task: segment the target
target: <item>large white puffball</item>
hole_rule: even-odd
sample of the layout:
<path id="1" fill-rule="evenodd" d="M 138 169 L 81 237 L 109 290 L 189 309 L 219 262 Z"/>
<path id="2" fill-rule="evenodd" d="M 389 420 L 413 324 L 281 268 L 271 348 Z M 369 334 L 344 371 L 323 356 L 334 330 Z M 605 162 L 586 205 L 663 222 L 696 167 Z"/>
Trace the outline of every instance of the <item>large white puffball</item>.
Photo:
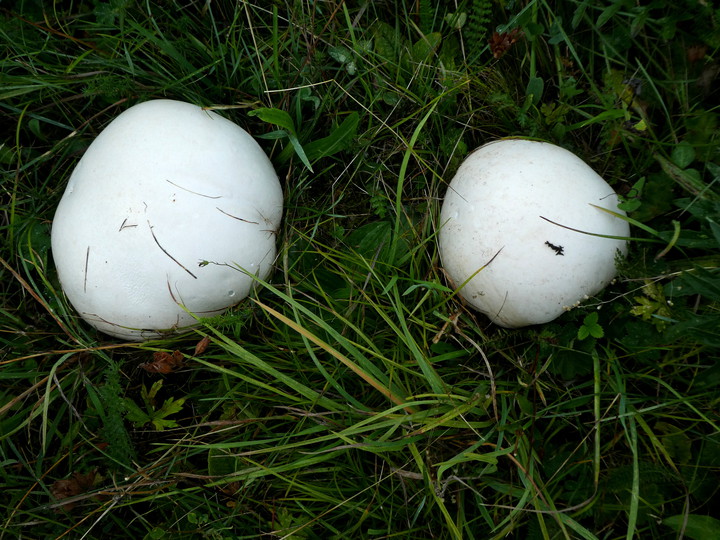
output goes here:
<path id="1" fill-rule="evenodd" d="M 548 143 L 509 139 L 489 143 L 476 150 L 462 163 L 450 184 L 441 210 L 439 238 L 440 255 L 443 267 L 459 289 L 459 294 L 472 306 L 501 326 L 512 328 L 548 322 L 603 289 L 616 275 L 616 256 L 626 253 L 626 241 L 620 238 L 608 238 L 596 236 L 629 237 L 628 222 L 596 207 L 624 215 L 617 207 L 618 199 L 612 188 L 584 162 L 569 151 Z"/>
<path id="2" fill-rule="evenodd" d="M 283 200 L 282 191 L 272 164 L 254 139 L 240 127 L 217 114 L 188 103 L 169 100 L 153 100 L 136 105 L 123 112 L 105 128 L 87 150 L 73 172 L 58 207 L 52 224 L 52 252 L 62 289 L 82 318 L 101 331 L 123 339 L 144 340 L 186 330 L 197 323 L 196 317 L 216 316 L 248 295 L 254 282 L 252 275 L 267 278 L 276 254 L 276 234 L 281 220 Z"/>

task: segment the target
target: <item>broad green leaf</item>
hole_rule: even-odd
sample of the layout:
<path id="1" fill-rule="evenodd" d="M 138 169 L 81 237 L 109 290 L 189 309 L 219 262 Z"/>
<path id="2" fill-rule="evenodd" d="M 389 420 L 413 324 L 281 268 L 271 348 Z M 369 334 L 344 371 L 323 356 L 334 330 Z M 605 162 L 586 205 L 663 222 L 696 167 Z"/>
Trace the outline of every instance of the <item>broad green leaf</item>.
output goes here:
<path id="1" fill-rule="evenodd" d="M 612 4 L 605 8 L 599 16 L 596 22 L 596 25 L 598 29 L 604 25 L 609 20 L 623 7 L 623 2 L 620 0 L 616 0 Z"/>
<path id="2" fill-rule="evenodd" d="M 169 420 L 162 418 L 154 418 L 151 422 L 157 431 L 162 431 L 166 428 L 173 428 L 179 425 L 173 420 Z"/>
<path id="3" fill-rule="evenodd" d="M 691 458 L 691 441 L 681 429 L 667 422 L 660 421 L 655 424 L 655 430 L 661 433 L 660 441 L 670 457 L 680 464 L 687 464 Z"/>
<path id="4" fill-rule="evenodd" d="M 177 423 L 173 420 L 168 420 L 167 417 L 180 411 L 185 401 L 185 398 L 181 398 L 177 400 L 171 397 L 166 400 L 161 408 L 153 413 L 153 417 L 151 422 L 158 431 L 161 431 L 167 428 L 177 427 Z"/>
<path id="5" fill-rule="evenodd" d="M 711 200 L 718 200 L 720 197 L 711 191 L 707 189 L 706 184 L 702 181 L 700 173 L 694 169 L 683 169 L 671 161 L 655 153 L 655 158 L 660 164 L 665 173 L 688 192 L 694 195 L 701 195 L 705 198 Z"/>
<path id="6" fill-rule="evenodd" d="M 287 130 L 289 134 L 297 135 L 293 120 L 287 112 L 276 108 L 267 108 L 263 107 L 254 110 L 247 113 L 251 116 L 256 116 L 264 122 L 279 126 Z"/>
<path id="7" fill-rule="evenodd" d="M 405 46 L 403 38 L 397 33 L 395 29 L 386 23 L 378 21 L 372 25 L 372 32 L 374 44 L 374 49 L 376 53 L 380 58 L 388 60 L 398 59 L 399 54 L 399 50 Z"/>
<path id="8" fill-rule="evenodd" d="M 436 51 L 440 44 L 443 36 L 438 32 L 434 32 L 425 36 L 413 44 L 410 55 L 413 61 L 417 63 L 423 63 L 427 62 L 431 55 Z"/>
<path id="9" fill-rule="evenodd" d="M 638 209 L 643 202 L 641 197 L 642 195 L 646 177 L 641 177 L 632 187 L 628 193 L 621 197 L 622 202 L 618 204 L 618 208 L 627 212 L 631 212 Z"/>
<path id="10" fill-rule="evenodd" d="M 149 391 L 143 383 L 141 391 L 141 397 L 148 411 L 154 411 L 154 400 L 158 392 L 162 387 L 163 381 L 160 379 L 153 383 Z"/>
<path id="11" fill-rule="evenodd" d="M 311 88 L 307 87 L 303 87 L 298 90 L 298 96 L 301 101 L 308 102 L 312 103 L 314 110 L 321 106 L 321 100 L 318 96 L 314 94 Z"/>
<path id="12" fill-rule="evenodd" d="M 357 68 L 354 59 L 354 53 L 346 47 L 342 46 L 333 46 L 328 49 L 328 53 L 331 57 L 344 66 L 346 70 L 350 75 L 355 75 Z"/>
<path id="13" fill-rule="evenodd" d="M 574 12 L 573 17 L 571 21 L 571 28 L 575 29 L 579 25 L 583 18 L 587 9 L 588 5 L 590 4 L 591 0 L 583 0 L 583 2 L 578 5 Z"/>
<path id="14" fill-rule="evenodd" d="M 409 252 L 409 247 L 406 239 L 401 236 L 398 240 L 398 246 L 393 256 L 391 248 L 393 237 L 393 228 L 391 223 L 384 220 L 369 223 L 360 227 L 351 233 L 348 237 L 348 243 L 353 248 L 366 260 L 391 265 L 396 264 L 404 256 Z"/>
<path id="15" fill-rule="evenodd" d="M 139 427 L 148 423 L 151 419 L 133 400 L 129 398 L 125 398 L 125 404 L 127 412 L 126 419 L 132 422 L 135 426 Z"/>
<path id="16" fill-rule="evenodd" d="M 356 249 L 361 256 L 368 260 L 376 260 L 381 262 L 390 263 L 387 259 L 388 247 L 391 242 L 392 232 L 392 225 L 387 221 L 384 220 L 380 221 L 372 222 L 362 226 L 351 233 L 348 238 L 348 242 Z"/>
<path id="17" fill-rule="evenodd" d="M 289 137 L 289 133 L 283 129 L 279 129 L 281 130 L 276 130 L 269 132 L 256 135 L 256 137 L 261 139 L 268 140 L 277 140 Z"/>
<path id="18" fill-rule="evenodd" d="M 162 407 L 157 411 L 155 416 L 160 417 L 164 417 L 180 412 L 185 402 L 186 398 L 182 398 L 175 400 L 172 396 L 171 398 L 166 399 Z"/>
<path id="19" fill-rule="evenodd" d="M 708 223 L 713 234 L 717 242 L 718 246 L 719 248 L 720 246 L 720 225 L 719 225 L 714 221 L 711 219 L 707 219 Z"/>
<path id="20" fill-rule="evenodd" d="M 467 12 L 452 12 L 445 15 L 445 21 L 447 25 L 459 31 L 465 24 L 467 19 Z"/>
<path id="21" fill-rule="evenodd" d="M 592 312 L 584 318 L 584 324 L 578 329 L 578 339 L 583 340 L 590 336 L 598 339 L 604 337 L 604 332 L 602 328 L 598 323 L 598 312 Z"/>
<path id="22" fill-rule="evenodd" d="M 682 529 L 684 524 L 684 536 L 692 540 L 707 540 L 720 538 L 720 520 L 710 516 L 693 514 L 685 515 L 680 514 L 666 518 L 661 523 L 667 526 L 679 533 Z"/>
<path id="23" fill-rule="evenodd" d="M 155 382 L 152 385 L 150 390 L 147 395 L 150 400 L 154 400 L 154 399 L 157 395 L 157 394 L 162 387 L 163 383 L 163 379 L 160 379 Z"/>
<path id="24" fill-rule="evenodd" d="M 31 118 L 28 123 L 28 126 L 30 130 L 37 138 L 41 140 L 45 140 L 44 134 L 42 132 L 42 128 L 40 122 L 37 118 Z"/>
<path id="25" fill-rule="evenodd" d="M 157 526 L 159 527 L 155 527 L 144 536 L 142 540 L 162 540 L 168 538 L 166 530 L 162 527 Z"/>
<path id="26" fill-rule="evenodd" d="M 719 165 L 715 163 L 709 162 L 706 164 L 708 172 L 713 176 L 713 182 L 717 182 L 720 181 L 720 165 Z"/>
<path id="27" fill-rule="evenodd" d="M 590 335 L 595 338 L 598 339 L 602 338 L 604 336 L 604 332 L 601 326 L 597 325 L 590 327 Z"/>
<path id="28" fill-rule="evenodd" d="M 552 45 L 556 45 L 565 41 L 568 39 L 566 34 L 563 29 L 560 20 L 556 19 L 551 25 L 548 30 L 551 37 L 548 39 L 548 43 Z"/>
<path id="29" fill-rule="evenodd" d="M 523 28 L 526 37 L 529 41 L 533 41 L 537 37 L 541 35 L 545 30 L 543 25 L 535 22 L 529 21 Z"/>
<path id="30" fill-rule="evenodd" d="M 641 6 L 643 7 L 638 7 L 632 20 L 630 31 L 631 36 L 635 37 L 639 34 L 646 24 L 650 17 L 650 6 Z"/>
<path id="31" fill-rule="evenodd" d="M 539 103 L 542 97 L 544 89 L 544 82 L 542 78 L 538 77 L 532 77 L 528 83 L 526 90 L 526 96 L 532 96 L 532 103 L 535 104 Z"/>
<path id="32" fill-rule="evenodd" d="M 310 161 L 314 161 L 321 158 L 330 156 L 347 148 L 351 145 L 356 135 L 359 122 L 359 113 L 353 112 L 336 128 L 326 137 L 307 143 L 304 147 L 305 154 Z"/>
<path id="33" fill-rule="evenodd" d="M 328 48 L 328 54 L 335 60 L 342 64 L 346 64 L 353 61 L 353 52 L 349 48 L 342 46 L 332 46 Z"/>
<path id="34" fill-rule="evenodd" d="M 683 169 L 689 166 L 694 161 L 696 154 L 693 146 L 686 141 L 682 141 L 672 149 L 671 159 L 674 164 Z"/>

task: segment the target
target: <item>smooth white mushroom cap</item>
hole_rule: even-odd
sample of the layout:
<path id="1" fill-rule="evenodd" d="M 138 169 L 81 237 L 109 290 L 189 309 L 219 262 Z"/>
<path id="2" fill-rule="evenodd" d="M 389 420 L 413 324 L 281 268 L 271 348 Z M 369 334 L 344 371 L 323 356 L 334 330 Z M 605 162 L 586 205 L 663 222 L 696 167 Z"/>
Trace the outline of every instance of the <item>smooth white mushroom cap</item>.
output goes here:
<path id="1" fill-rule="evenodd" d="M 616 237 L 629 237 L 628 222 L 592 206 L 596 205 L 624 215 L 617 207 L 618 199 L 612 188 L 582 160 L 567 150 L 548 143 L 509 139 L 486 144 L 475 151 L 462 163 L 450 184 L 441 210 L 439 238 L 439 248 L 443 267 L 459 289 L 459 293 L 467 302 L 499 325 L 512 328 L 548 322 L 603 289 L 616 275 L 616 255 L 626 253 L 626 241 L 588 235 L 577 231 Z"/>
<path id="2" fill-rule="evenodd" d="M 248 273 L 264 278 L 269 274 L 276 254 L 276 235 L 282 215 L 283 194 L 270 160 L 250 135 L 235 124 L 217 114 L 188 103 L 169 100 L 153 100 L 136 105 L 123 112 L 105 128 L 87 150 L 73 172 L 55 215 L 52 228 L 52 251 L 60 282 L 69 301 L 86 321 L 107 334 L 131 340 L 143 340 L 186 329 L 197 323 L 195 316 L 215 316 L 247 296 L 254 282 Z"/>

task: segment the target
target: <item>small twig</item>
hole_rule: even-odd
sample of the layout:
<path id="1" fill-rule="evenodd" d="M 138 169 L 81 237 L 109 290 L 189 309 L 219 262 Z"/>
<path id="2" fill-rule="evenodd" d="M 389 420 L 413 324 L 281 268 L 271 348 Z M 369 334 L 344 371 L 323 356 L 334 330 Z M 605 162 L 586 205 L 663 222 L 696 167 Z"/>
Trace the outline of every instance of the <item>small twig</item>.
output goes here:
<path id="1" fill-rule="evenodd" d="M 148 220 L 147 222 L 150 229 L 151 234 L 155 242 L 162 251 L 172 260 L 179 266 L 195 279 L 198 279 L 196 275 L 195 275 L 184 266 L 167 251 L 159 242 L 155 234 L 154 235 L 153 227 Z"/>
<path id="2" fill-rule="evenodd" d="M 216 209 L 225 215 L 232 218 L 246 223 L 259 225 L 259 222 L 247 220 L 233 215 L 228 213 L 224 211 L 220 208 L 216 206 Z"/>

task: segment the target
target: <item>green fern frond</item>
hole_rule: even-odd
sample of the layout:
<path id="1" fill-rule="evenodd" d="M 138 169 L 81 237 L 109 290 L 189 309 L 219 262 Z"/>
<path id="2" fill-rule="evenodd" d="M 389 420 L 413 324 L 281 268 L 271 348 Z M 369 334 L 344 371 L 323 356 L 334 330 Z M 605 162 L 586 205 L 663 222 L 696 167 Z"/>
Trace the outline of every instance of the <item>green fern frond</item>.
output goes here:
<path id="1" fill-rule="evenodd" d="M 135 458 L 135 452 L 129 435 L 124 424 L 124 416 L 126 412 L 126 405 L 122 395 L 123 391 L 120 384 L 119 367 L 112 361 L 105 370 L 105 384 L 98 391 L 105 409 L 102 427 L 100 433 L 103 440 L 108 442 L 107 453 L 116 463 L 129 467 Z"/>
<path id="2" fill-rule="evenodd" d="M 430 34 L 433 30 L 434 14 L 431 5 L 431 0 L 418 0 L 418 10 L 419 26 L 424 35 Z"/>
<path id="3" fill-rule="evenodd" d="M 492 0 L 470 0 L 467 22 L 463 30 L 466 42 L 470 47 L 478 47 L 487 42 L 488 34 L 488 26 L 490 22 L 490 17 L 492 5 Z"/>

